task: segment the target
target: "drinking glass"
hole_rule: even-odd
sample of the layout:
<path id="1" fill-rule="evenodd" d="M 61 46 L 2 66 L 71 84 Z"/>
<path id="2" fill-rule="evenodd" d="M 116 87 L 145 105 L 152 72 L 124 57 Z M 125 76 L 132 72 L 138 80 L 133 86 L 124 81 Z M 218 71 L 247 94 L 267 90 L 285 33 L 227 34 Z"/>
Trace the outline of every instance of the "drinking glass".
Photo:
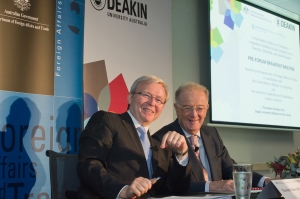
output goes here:
<path id="1" fill-rule="evenodd" d="M 234 187 L 236 199 L 250 199 L 251 195 L 252 181 L 252 164 L 233 164 L 233 175 Z"/>

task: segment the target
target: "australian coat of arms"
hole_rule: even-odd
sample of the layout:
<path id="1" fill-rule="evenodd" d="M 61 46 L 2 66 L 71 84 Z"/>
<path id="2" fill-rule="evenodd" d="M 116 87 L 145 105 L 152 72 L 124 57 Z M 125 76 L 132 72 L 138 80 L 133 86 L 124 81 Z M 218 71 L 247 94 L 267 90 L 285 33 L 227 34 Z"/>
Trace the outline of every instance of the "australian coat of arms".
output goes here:
<path id="1" fill-rule="evenodd" d="M 14 5 L 18 7 L 21 11 L 25 11 L 29 10 L 31 5 L 29 1 L 30 0 L 14 0 Z"/>

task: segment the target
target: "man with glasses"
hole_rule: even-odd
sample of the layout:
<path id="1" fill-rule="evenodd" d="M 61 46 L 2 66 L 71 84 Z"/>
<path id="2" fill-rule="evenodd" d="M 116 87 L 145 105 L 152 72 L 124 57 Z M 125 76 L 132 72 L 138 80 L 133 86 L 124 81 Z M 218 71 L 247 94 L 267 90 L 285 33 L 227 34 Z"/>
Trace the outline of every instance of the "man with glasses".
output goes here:
<path id="1" fill-rule="evenodd" d="M 191 167 L 189 163 L 188 148 L 185 137 L 175 132 L 171 132 L 164 135 L 161 142 L 151 138 L 148 130 L 151 123 L 159 117 L 168 98 L 168 92 L 166 84 L 160 78 L 153 76 L 142 76 L 133 83 L 127 98 L 129 106 L 128 111 L 122 114 L 118 114 L 101 111 L 95 113 L 90 119 L 81 135 L 79 142 L 79 162 L 77 168 L 81 184 L 78 191 L 78 198 L 110 198 L 114 199 L 125 198 L 134 198 L 142 196 L 150 196 L 170 194 L 180 194 L 186 192 L 189 186 L 190 180 L 190 171 Z M 174 157 L 172 151 L 176 154 Z"/>
<path id="2" fill-rule="evenodd" d="M 189 189 L 190 192 L 228 191 L 233 193 L 234 189 L 232 174 L 232 166 L 235 162 L 231 158 L 219 134 L 215 128 L 204 125 L 203 124 L 209 105 L 208 103 L 209 99 L 209 92 L 204 86 L 191 82 L 179 86 L 175 93 L 175 102 L 174 107 L 178 118 L 173 122 L 165 126 L 154 134 L 152 137 L 161 141 L 164 135 L 171 132 L 177 132 L 186 137 L 186 138 L 189 143 L 189 156 L 192 166 L 191 183 Z M 271 180 L 257 173 L 253 172 L 253 177 L 252 186 L 265 186 L 263 185 Z"/>

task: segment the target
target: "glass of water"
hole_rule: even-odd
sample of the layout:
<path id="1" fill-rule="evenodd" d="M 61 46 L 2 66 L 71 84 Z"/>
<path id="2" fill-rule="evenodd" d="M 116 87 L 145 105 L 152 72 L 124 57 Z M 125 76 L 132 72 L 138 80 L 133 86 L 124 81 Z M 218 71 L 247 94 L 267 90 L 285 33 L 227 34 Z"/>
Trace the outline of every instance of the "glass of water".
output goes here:
<path id="1" fill-rule="evenodd" d="M 233 175 L 234 187 L 236 199 L 250 199 L 251 195 L 252 181 L 252 164 L 233 164 Z"/>

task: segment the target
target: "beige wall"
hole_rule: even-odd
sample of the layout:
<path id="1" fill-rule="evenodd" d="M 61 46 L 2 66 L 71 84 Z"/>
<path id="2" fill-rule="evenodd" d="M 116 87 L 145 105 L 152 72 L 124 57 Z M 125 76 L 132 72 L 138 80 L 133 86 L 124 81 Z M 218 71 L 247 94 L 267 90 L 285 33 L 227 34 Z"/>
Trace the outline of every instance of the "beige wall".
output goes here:
<path id="1" fill-rule="evenodd" d="M 208 20 L 208 7 L 207 2 L 196 0 L 190 0 L 186 1 L 178 0 L 172 0 L 172 40 L 173 84 L 173 90 L 175 91 L 179 85 L 187 81 L 193 81 L 203 84 L 209 88 L 209 34 L 207 31 L 209 27 Z M 264 168 L 265 162 L 273 160 L 274 156 L 279 156 L 293 151 L 300 146 L 300 132 L 296 132 L 277 130 L 267 130 L 235 128 L 217 127 L 218 130 L 230 154 L 235 161 L 240 162 L 254 163 Z M 268 171 L 260 171 L 265 175 L 273 177 L 273 174 Z M 206 124 L 209 120 L 209 114 L 206 119 Z M 177 116 L 174 113 L 174 118 Z"/>

